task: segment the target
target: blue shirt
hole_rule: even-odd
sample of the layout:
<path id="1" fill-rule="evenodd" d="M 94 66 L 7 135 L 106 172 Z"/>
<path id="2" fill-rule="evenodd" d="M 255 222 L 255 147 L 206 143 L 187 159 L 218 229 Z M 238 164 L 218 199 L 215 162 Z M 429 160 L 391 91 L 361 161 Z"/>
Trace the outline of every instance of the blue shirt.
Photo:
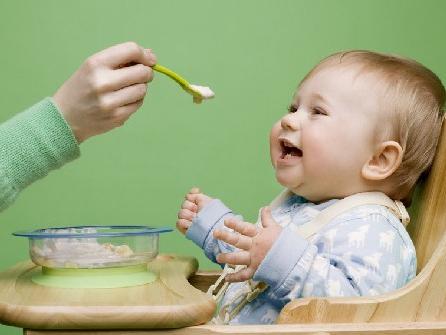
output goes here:
<path id="1" fill-rule="evenodd" d="M 320 211 L 340 200 L 334 199 L 318 204 L 309 203 L 302 197 L 295 195 L 288 198 L 272 212 L 273 218 L 284 228 L 253 276 L 253 280 L 267 283 L 269 287 L 253 301 L 244 306 L 238 314 L 231 320 L 229 324 L 269 324 L 274 323 L 283 306 L 293 299 L 312 296 L 329 297 L 367 296 L 382 294 L 402 287 L 416 275 L 416 257 L 415 248 L 406 230 L 398 218 L 386 207 L 378 205 L 364 205 L 353 208 L 336 217 L 307 241 L 294 231 L 299 226 L 310 222 Z M 241 216 L 236 215 L 219 200 L 215 198 L 199 212 L 185 235 L 203 249 L 208 258 L 217 264 L 216 257 L 219 253 L 233 252 L 236 248 L 224 242 L 214 239 L 212 232 L 216 229 L 229 229 L 224 226 L 224 220 L 233 217 L 243 220 Z M 234 296 L 246 283 L 230 283 L 222 302 L 223 305 L 231 301 Z"/>

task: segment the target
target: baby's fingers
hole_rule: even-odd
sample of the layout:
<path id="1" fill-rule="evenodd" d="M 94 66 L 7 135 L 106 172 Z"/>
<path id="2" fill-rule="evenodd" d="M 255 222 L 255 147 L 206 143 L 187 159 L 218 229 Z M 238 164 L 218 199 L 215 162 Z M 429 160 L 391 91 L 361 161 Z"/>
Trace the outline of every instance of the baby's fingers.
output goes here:
<path id="1" fill-rule="evenodd" d="M 178 219 L 183 219 L 187 220 L 192 221 L 196 214 L 188 209 L 181 209 L 178 213 Z"/>
<path id="2" fill-rule="evenodd" d="M 237 233 L 234 233 L 229 231 L 216 229 L 213 234 L 215 238 L 225 242 L 232 245 L 237 248 L 245 250 L 249 250 L 251 247 L 252 243 L 252 239 L 250 238 Z"/>
<path id="3" fill-rule="evenodd" d="M 216 258 L 218 263 L 224 263 L 234 265 L 249 265 L 250 263 L 250 256 L 249 252 L 245 251 L 237 251 L 239 252 L 225 253 L 218 254 Z"/>
<path id="4" fill-rule="evenodd" d="M 197 203 L 199 198 L 201 194 L 199 193 L 193 193 L 189 192 L 191 193 L 186 194 L 185 199 L 188 201 L 195 203 Z"/>
<path id="5" fill-rule="evenodd" d="M 182 204 L 181 208 L 183 209 L 187 209 L 195 213 L 198 211 L 198 206 L 194 203 L 188 200 L 185 200 Z"/>
<path id="6" fill-rule="evenodd" d="M 225 278 L 225 281 L 230 282 L 240 282 L 245 281 L 252 278 L 255 272 L 254 269 L 248 267 L 237 272 L 232 274 L 228 274 Z"/>
<path id="7" fill-rule="evenodd" d="M 194 194 L 201 193 L 199 188 L 198 187 L 194 187 L 188 192 Z"/>
<path id="8" fill-rule="evenodd" d="M 187 230 L 188 230 L 191 225 L 191 221 L 183 219 L 178 219 L 176 223 L 177 228 L 181 233 L 185 234 Z"/>
<path id="9" fill-rule="evenodd" d="M 237 232 L 241 234 L 249 237 L 253 237 L 257 235 L 257 230 L 256 226 L 250 223 L 244 222 L 234 219 L 227 219 L 224 223 L 226 227 L 230 228 Z"/>
<path id="10" fill-rule="evenodd" d="M 197 196 L 201 193 L 199 188 L 195 187 L 194 187 L 185 195 L 185 199 L 194 202 Z"/>

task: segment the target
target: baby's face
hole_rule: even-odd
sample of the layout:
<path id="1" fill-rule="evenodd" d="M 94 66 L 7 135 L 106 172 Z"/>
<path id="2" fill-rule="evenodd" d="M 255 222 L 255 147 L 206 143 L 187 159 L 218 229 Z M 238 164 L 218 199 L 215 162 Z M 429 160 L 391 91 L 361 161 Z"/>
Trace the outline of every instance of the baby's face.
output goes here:
<path id="1" fill-rule="evenodd" d="M 270 150 L 272 163 L 276 171 L 276 179 L 283 185 L 295 193 L 315 202 L 333 198 L 341 198 L 361 191 L 364 181 L 361 175 L 362 166 L 370 159 L 377 143 L 376 134 L 379 118 L 377 97 L 371 76 L 357 76 L 357 69 L 352 66 L 332 65 L 319 70 L 303 82 L 293 98 L 289 113 L 282 117 L 272 128 L 270 139 Z"/>

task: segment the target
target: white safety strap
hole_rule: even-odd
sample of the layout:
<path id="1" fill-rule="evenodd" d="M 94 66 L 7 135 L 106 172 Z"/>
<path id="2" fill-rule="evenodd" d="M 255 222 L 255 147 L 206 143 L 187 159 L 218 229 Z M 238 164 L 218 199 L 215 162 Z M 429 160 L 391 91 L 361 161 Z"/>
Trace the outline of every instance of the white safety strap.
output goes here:
<path id="1" fill-rule="evenodd" d="M 214 293 L 217 289 L 221 283 L 224 278 L 229 274 L 234 273 L 236 269 L 233 268 L 227 265 L 226 264 L 221 274 L 214 284 L 209 287 L 207 293 L 207 294 L 213 296 L 216 301 L 219 301 L 226 290 L 226 289 L 229 284 L 229 282 L 225 282 L 219 290 L 214 295 Z"/>
<path id="2" fill-rule="evenodd" d="M 353 208 L 364 205 L 381 205 L 388 208 L 400 219 L 404 226 L 407 226 L 410 220 L 409 214 L 401 202 L 392 200 L 386 195 L 380 192 L 363 192 L 365 193 L 360 193 L 349 196 L 337 202 L 323 210 L 310 222 L 301 226 L 296 229 L 299 234 L 304 238 L 308 238 L 314 235 L 323 228 L 323 226 L 332 220 L 332 219 Z"/>

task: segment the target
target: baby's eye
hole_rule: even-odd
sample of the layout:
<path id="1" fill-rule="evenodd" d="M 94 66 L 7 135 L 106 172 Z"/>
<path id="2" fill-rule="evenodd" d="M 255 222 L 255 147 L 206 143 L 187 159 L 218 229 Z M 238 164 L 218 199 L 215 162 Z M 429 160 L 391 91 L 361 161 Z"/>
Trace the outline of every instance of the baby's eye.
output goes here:
<path id="1" fill-rule="evenodd" d="M 323 110 L 319 108 L 315 107 L 317 108 L 312 108 L 312 114 L 317 115 L 327 115 L 327 113 Z"/>
<path id="2" fill-rule="evenodd" d="M 288 112 L 290 113 L 294 113 L 296 112 L 298 108 L 295 106 L 294 105 L 290 105 L 288 108 Z"/>

